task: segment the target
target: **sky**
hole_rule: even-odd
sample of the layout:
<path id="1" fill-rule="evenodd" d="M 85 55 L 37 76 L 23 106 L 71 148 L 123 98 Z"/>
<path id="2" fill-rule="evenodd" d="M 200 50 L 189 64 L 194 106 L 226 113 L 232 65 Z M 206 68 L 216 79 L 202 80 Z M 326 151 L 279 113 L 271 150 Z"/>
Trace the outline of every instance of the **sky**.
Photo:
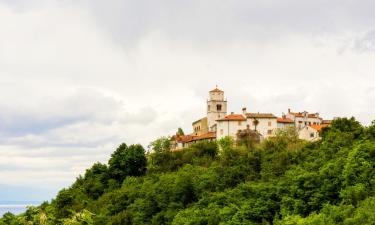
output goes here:
<path id="1" fill-rule="evenodd" d="M 191 132 L 191 122 L 205 116 L 207 93 L 217 85 L 224 91 L 228 102 L 229 112 L 241 112 L 242 106 L 251 112 L 270 112 L 279 116 L 289 108 L 295 111 L 319 112 L 324 118 L 353 116 L 365 125 L 369 125 L 375 116 L 375 1 L 369 0 L 309 0 L 234 0 L 228 1 L 198 0 L 0 0 L 0 201 L 33 201 L 50 200 L 61 188 L 70 186 L 76 177 L 97 161 L 105 163 L 118 145 L 123 142 L 130 144 L 141 143 L 145 148 L 154 138 L 174 134 L 179 126 L 187 132 Z"/>

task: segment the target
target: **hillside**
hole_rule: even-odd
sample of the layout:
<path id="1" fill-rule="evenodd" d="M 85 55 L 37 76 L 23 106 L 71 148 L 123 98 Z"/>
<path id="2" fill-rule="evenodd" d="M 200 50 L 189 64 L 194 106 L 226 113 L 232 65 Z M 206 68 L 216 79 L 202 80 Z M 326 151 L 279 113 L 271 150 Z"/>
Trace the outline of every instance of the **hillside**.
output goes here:
<path id="1" fill-rule="evenodd" d="M 8 213 L 0 220 L 0 224 L 101 224 L 124 225 L 133 224 L 211 225 L 220 224 L 275 224 L 279 225 L 320 224 L 375 224 L 375 121 L 370 127 L 364 127 L 353 118 L 344 118 L 332 121 L 332 126 L 322 131 L 322 140 L 311 143 L 299 140 L 293 131 L 285 131 L 259 144 L 246 140 L 236 145 L 228 137 L 217 142 L 201 142 L 179 152 L 171 152 L 161 146 L 153 154 L 146 154 L 142 146 L 121 144 L 115 151 L 107 164 L 96 163 L 70 187 L 60 191 L 52 202 L 46 202 L 38 207 L 32 207 L 24 214 L 17 216 Z"/>

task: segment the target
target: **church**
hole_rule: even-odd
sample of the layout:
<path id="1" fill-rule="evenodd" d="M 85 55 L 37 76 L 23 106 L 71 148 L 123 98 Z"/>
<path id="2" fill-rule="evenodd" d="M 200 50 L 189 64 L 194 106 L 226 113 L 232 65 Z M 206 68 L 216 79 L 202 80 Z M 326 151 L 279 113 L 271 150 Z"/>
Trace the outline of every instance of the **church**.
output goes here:
<path id="1" fill-rule="evenodd" d="M 235 140 L 240 132 L 248 130 L 255 131 L 260 137 L 260 141 L 274 135 L 278 129 L 286 129 L 289 127 L 293 127 L 298 131 L 299 138 L 310 141 L 318 140 L 320 130 L 329 125 L 330 120 L 323 120 L 318 113 L 298 112 L 299 113 L 292 112 L 289 108 L 287 114 L 283 114 L 282 117 L 278 117 L 271 113 L 250 112 L 244 107 L 241 114 L 227 113 L 227 101 L 223 91 L 216 86 L 213 90 L 209 91 L 209 97 L 207 101 L 206 116 L 193 122 L 192 125 L 192 133 L 187 135 L 177 135 L 172 136 L 172 150 L 178 150 L 189 146 L 194 143 L 201 141 L 209 141 L 218 140 L 224 137 L 229 136 Z"/>

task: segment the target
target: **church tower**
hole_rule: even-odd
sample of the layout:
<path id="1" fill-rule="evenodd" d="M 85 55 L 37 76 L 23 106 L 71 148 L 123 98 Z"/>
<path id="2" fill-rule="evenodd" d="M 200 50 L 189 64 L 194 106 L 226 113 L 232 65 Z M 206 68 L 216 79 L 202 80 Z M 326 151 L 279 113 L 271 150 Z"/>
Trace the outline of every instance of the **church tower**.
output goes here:
<path id="1" fill-rule="evenodd" d="M 217 130 L 213 127 L 217 122 L 215 121 L 226 116 L 227 114 L 227 102 L 224 98 L 224 91 L 220 90 L 216 85 L 216 88 L 210 91 L 209 94 L 209 99 L 207 102 L 207 119 L 208 127 L 209 131 L 213 131 Z"/>

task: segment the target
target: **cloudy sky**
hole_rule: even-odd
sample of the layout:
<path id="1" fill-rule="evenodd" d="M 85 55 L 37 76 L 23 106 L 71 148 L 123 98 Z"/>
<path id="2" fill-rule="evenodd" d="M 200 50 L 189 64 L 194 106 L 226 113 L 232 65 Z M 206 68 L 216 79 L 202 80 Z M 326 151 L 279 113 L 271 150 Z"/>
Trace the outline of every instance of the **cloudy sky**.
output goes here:
<path id="1" fill-rule="evenodd" d="M 337 0 L 326 1 L 318 0 L 303 1 L 299 0 L 233 0 L 229 1 L 201 0 L 0 0 L 0 201 L 19 200 L 49 200 L 60 188 L 70 185 L 79 174 L 96 161 L 106 162 L 112 152 L 120 142 L 140 143 L 145 146 L 156 137 L 174 133 L 179 125 L 189 132 L 191 122 L 205 115 L 206 93 L 216 85 L 225 90 L 230 111 L 239 112 L 244 105 L 252 112 L 271 112 L 278 115 L 290 108 L 296 111 L 318 111 L 326 118 L 337 116 L 354 116 L 367 126 L 375 117 L 375 1 Z"/>

